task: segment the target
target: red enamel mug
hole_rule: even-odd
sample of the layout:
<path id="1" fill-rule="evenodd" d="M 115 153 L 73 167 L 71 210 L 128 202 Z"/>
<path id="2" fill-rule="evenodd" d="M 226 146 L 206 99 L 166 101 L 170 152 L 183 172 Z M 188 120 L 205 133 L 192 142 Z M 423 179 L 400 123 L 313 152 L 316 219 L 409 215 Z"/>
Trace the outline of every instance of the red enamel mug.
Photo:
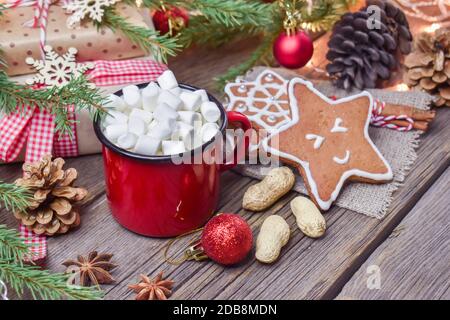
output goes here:
<path id="1" fill-rule="evenodd" d="M 235 166 L 244 155 L 249 143 L 247 135 L 243 143 L 238 145 L 238 150 L 235 150 L 234 161 L 224 164 L 211 163 L 210 161 L 193 164 L 175 164 L 170 156 L 147 156 L 134 153 L 118 147 L 107 139 L 101 129 L 101 120 L 97 119 L 94 123 L 94 130 L 102 145 L 107 197 L 114 218 L 124 227 L 139 234 L 154 237 L 171 237 L 179 235 L 204 225 L 214 213 L 218 204 L 219 197 L 220 173 Z M 221 103 L 213 95 L 208 94 L 210 100 L 217 104 L 221 113 L 221 118 L 219 123 L 222 137 L 225 133 L 228 123 L 239 124 L 244 131 L 251 129 L 251 124 L 246 116 L 237 112 L 226 112 Z M 213 143 L 220 135 L 200 147 L 188 152 L 193 157 L 199 153 L 203 154 L 207 146 Z M 194 91 L 199 88 L 184 84 L 179 84 L 181 88 Z M 121 90 L 114 94 L 122 96 Z M 147 85 L 142 83 L 141 88 Z"/>

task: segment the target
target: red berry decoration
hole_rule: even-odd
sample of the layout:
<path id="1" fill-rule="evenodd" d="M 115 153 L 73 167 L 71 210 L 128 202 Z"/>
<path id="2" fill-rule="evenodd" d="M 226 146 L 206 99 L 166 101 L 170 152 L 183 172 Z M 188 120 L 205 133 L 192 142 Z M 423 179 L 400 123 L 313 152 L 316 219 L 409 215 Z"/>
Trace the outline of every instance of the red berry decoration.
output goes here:
<path id="1" fill-rule="evenodd" d="M 313 55 L 314 50 L 313 43 L 311 39 L 307 33 L 303 31 L 297 31 L 290 35 L 284 32 L 279 35 L 275 41 L 273 47 L 273 52 L 274 56 L 280 65 L 287 68 L 291 69 L 295 69 L 300 68 L 304 66 L 309 62 Z"/>
<path id="2" fill-rule="evenodd" d="M 188 25 L 189 20 L 189 16 L 187 11 L 183 9 L 177 7 L 173 7 L 165 10 L 158 10 L 153 13 L 152 18 L 154 25 L 156 30 L 160 31 L 160 34 L 165 34 L 171 32 L 171 35 L 173 35 Z"/>
<path id="3" fill-rule="evenodd" d="M 218 263 L 224 265 L 233 265 L 242 261 L 249 253 L 252 247 L 253 241 L 253 237 L 252 232 L 247 222 L 237 214 L 229 214 L 225 213 L 214 217 L 206 224 L 202 233 L 201 240 L 201 246 L 204 252 L 209 258 Z"/>

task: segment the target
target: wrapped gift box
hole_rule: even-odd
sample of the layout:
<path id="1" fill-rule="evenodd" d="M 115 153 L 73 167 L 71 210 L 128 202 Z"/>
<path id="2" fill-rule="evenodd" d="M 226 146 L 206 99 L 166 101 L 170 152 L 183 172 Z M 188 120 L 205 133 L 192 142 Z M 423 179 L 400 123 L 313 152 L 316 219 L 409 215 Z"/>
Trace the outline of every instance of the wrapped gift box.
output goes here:
<path id="1" fill-rule="evenodd" d="M 108 28 L 98 30 L 91 21 L 86 21 L 76 29 L 69 29 L 66 22 L 69 16 L 59 4 L 54 4 L 49 8 L 46 42 L 54 48 L 57 53 L 65 53 L 70 46 L 78 49 L 77 60 L 81 62 L 92 60 L 114 60 L 135 58 L 145 55 L 144 51 L 136 45 L 132 43 L 120 31 L 114 32 Z M 17 8 L 4 10 L 3 15 L 0 19 L 0 46 L 4 52 L 4 58 L 8 67 L 6 71 L 9 76 L 27 74 L 36 72 L 24 62 L 27 57 L 32 57 L 36 59 L 42 59 L 39 47 L 40 37 L 40 28 L 31 28 L 22 25 L 34 17 L 34 7 L 19 7 Z M 118 13 L 134 25 L 148 27 L 147 21 L 136 8 L 119 3 L 116 8 Z"/>
<path id="2" fill-rule="evenodd" d="M 84 155 L 93 154 L 101 152 L 101 144 L 97 139 L 93 127 L 93 122 L 87 110 L 82 110 L 76 114 L 77 125 L 76 128 L 76 136 L 78 148 L 78 155 Z M 126 85 L 121 85 L 100 87 L 103 96 L 116 92 Z M 24 84 L 27 79 L 33 77 L 33 73 L 28 75 L 22 75 L 9 78 L 13 81 Z M 25 145 L 21 151 L 17 159 L 12 162 L 22 162 L 25 157 Z M 136 60 L 151 60 L 153 57 L 147 56 L 145 57 L 136 58 Z M 5 163 L 0 159 L 0 165 Z M 0 121 L 4 115 L 0 114 Z"/>

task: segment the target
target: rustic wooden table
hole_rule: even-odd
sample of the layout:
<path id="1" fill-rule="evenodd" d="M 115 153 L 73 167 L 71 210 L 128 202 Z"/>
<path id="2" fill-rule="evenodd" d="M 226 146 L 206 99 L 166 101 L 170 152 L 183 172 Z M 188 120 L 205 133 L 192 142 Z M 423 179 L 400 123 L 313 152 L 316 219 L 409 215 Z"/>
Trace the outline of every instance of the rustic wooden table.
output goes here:
<path id="1" fill-rule="evenodd" d="M 388 215 L 380 221 L 336 206 L 326 213 L 328 228 L 326 236 L 319 240 L 308 239 L 297 228 L 289 207 L 289 201 L 298 195 L 295 191 L 288 194 L 266 212 L 254 214 L 241 209 L 242 196 L 248 186 L 257 181 L 231 172 L 225 173 L 222 178 L 219 211 L 238 213 L 250 223 L 255 234 L 266 216 L 277 213 L 287 219 L 293 233 L 278 262 L 273 265 L 264 265 L 256 261 L 253 254 L 237 267 L 225 268 L 212 262 L 188 262 L 176 267 L 165 263 L 162 251 L 168 240 L 147 238 L 127 231 L 115 222 L 110 213 L 106 198 L 101 154 L 67 159 L 67 166 L 74 166 L 79 172 L 78 184 L 90 189 L 90 195 L 82 209 L 82 226 L 66 235 L 50 238 L 48 243 L 49 251 L 46 267 L 54 271 L 64 271 L 61 262 L 78 254 L 86 254 L 92 250 L 115 253 L 114 260 L 120 266 L 112 273 L 117 281 L 114 285 L 103 286 L 107 299 L 131 299 L 135 296 L 126 286 L 131 283 L 135 283 L 141 273 L 155 275 L 161 270 L 176 282 L 173 299 L 420 299 L 450 299 L 450 218 L 449 214 L 450 198 L 450 109 L 439 110 L 435 122 L 423 137 L 417 152 L 418 156 L 403 186 L 396 191 Z M 179 80 L 213 90 L 212 78 L 246 58 L 258 40 L 254 40 L 235 44 L 216 50 L 188 50 L 172 62 L 171 66 Z M 12 181 L 20 175 L 20 164 L 0 165 L 0 180 Z M 370 266 L 378 266 L 381 277 L 381 289 L 370 290 L 366 284 L 374 269 Z M 326 37 L 316 40 L 316 65 L 324 67 Z M 0 224 L 17 225 L 12 215 L 3 211 L 0 215 Z M 181 240 L 172 250 L 179 251 L 187 244 Z M 307 78 L 316 78 L 317 74 L 305 70 Z"/>

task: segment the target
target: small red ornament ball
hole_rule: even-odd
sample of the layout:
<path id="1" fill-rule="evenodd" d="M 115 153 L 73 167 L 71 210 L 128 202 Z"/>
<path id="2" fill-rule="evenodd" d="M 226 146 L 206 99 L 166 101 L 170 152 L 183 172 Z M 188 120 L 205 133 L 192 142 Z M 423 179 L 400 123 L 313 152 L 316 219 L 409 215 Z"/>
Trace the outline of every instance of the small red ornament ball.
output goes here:
<path id="1" fill-rule="evenodd" d="M 205 253 L 209 258 L 218 263 L 224 265 L 233 265 L 242 261 L 249 253 L 252 247 L 253 241 L 252 232 L 247 222 L 238 215 L 225 213 L 220 215 L 213 217 L 205 226 L 201 236 L 201 245 Z"/>
<path id="2" fill-rule="evenodd" d="M 313 55 L 314 50 L 313 43 L 311 39 L 307 33 L 303 31 L 298 31 L 294 34 L 288 35 L 284 32 L 279 35 L 275 41 L 273 47 L 273 52 L 274 56 L 280 65 L 287 68 L 291 69 L 295 69 L 300 68 L 304 66 L 309 62 Z"/>
<path id="3" fill-rule="evenodd" d="M 177 7 L 173 7 L 165 11 L 161 10 L 154 11 L 152 17 L 153 22 L 156 30 L 160 31 L 160 34 L 165 34 L 170 31 L 169 24 L 169 18 L 172 19 L 173 25 L 173 30 L 175 33 L 188 25 L 189 20 L 189 16 L 186 10 Z"/>

